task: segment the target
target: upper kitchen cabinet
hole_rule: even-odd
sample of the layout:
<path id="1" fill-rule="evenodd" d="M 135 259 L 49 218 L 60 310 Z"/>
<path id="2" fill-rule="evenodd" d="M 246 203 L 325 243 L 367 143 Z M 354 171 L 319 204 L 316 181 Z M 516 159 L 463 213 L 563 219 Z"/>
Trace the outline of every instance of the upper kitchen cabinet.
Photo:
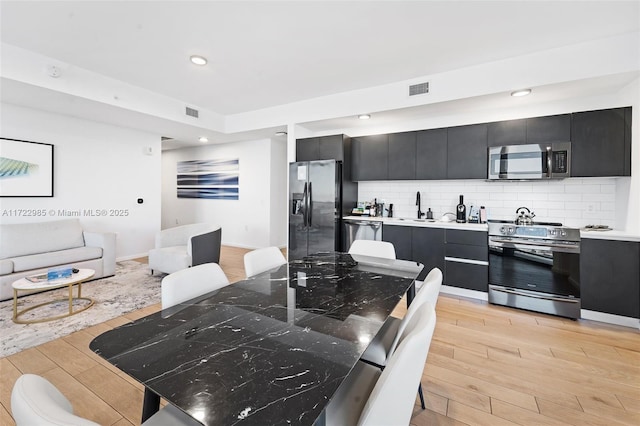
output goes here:
<path id="1" fill-rule="evenodd" d="M 357 137 L 352 138 L 352 178 L 354 181 L 375 180 L 388 180 L 389 148 L 389 135 L 385 134 L 377 135 Z"/>
<path id="2" fill-rule="evenodd" d="M 517 145 L 526 144 L 526 119 L 519 119 L 517 120 L 512 120 L 488 123 L 488 147 L 510 145 Z"/>
<path id="3" fill-rule="evenodd" d="M 494 122 L 488 124 L 488 147 L 510 145 L 535 144 L 564 141 L 566 142 L 571 140 L 571 114 L 558 115 L 538 117 L 523 119 Z"/>
<path id="4" fill-rule="evenodd" d="M 329 136 L 296 139 L 296 161 L 304 161 L 325 160 L 334 159 L 338 161 L 345 161 L 345 142 L 349 139 L 344 135 L 333 135 Z"/>
<path id="5" fill-rule="evenodd" d="M 412 180 L 416 178 L 416 132 L 405 132 L 401 133 L 388 134 L 388 180 Z"/>
<path id="6" fill-rule="evenodd" d="M 567 142 L 571 140 L 571 114 L 560 114 L 562 115 L 545 116 L 526 119 L 526 136 L 527 144 L 540 144 L 552 142 Z"/>
<path id="7" fill-rule="evenodd" d="M 572 153 L 571 176 L 576 177 L 609 176 L 631 176 L 631 107 L 619 108 L 575 113 L 571 114 L 571 131 Z"/>
<path id="8" fill-rule="evenodd" d="M 487 145 L 488 123 L 454 127 L 448 128 L 447 147 L 447 179 L 487 179 Z"/>
<path id="9" fill-rule="evenodd" d="M 415 171 L 416 179 L 421 180 L 438 180 L 447 178 L 447 128 L 437 129 L 427 130 L 416 132 L 416 167 Z"/>

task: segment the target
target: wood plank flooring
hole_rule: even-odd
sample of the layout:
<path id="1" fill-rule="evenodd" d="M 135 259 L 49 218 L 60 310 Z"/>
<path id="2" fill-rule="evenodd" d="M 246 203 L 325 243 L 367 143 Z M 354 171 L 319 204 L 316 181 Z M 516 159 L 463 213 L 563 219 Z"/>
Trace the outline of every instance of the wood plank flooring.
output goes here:
<path id="1" fill-rule="evenodd" d="M 640 334 L 638 330 L 588 321 L 575 321 L 490 305 L 483 302 L 441 294 L 437 307 L 437 325 L 422 379 L 427 406 L 424 411 L 416 404 L 411 422 L 412 426 L 447 425 L 640 425 Z M 95 355 L 88 348 L 89 342 L 104 331 L 157 311 L 159 304 L 120 317 L 25 351 L 0 359 L 0 425 L 14 425 L 10 409 L 10 394 L 14 381 L 23 373 L 37 373 L 49 379 L 72 401 L 76 413 L 104 425 L 139 425 L 143 391 L 142 386 Z M 223 246 L 220 264 L 232 283 L 244 278 L 243 257 L 247 250 Z M 400 303 L 394 314 L 401 317 L 405 312 L 404 303 Z"/>

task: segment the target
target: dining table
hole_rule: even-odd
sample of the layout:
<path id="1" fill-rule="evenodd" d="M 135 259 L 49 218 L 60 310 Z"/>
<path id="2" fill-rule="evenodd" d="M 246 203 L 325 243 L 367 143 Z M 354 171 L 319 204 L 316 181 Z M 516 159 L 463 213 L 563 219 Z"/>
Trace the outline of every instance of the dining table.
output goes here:
<path id="1" fill-rule="evenodd" d="M 323 412 L 340 385 L 349 374 L 370 342 L 405 295 L 415 295 L 415 280 L 424 266 L 416 262 L 330 252 L 311 255 L 299 260 L 293 260 L 281 266 L 128 323 L 97 336 L 90 344 L 91 350 L 145 386 L 142 421 L 158 410 L 162 398 L 204 425 L 312 425 L 323 418 Z"/>

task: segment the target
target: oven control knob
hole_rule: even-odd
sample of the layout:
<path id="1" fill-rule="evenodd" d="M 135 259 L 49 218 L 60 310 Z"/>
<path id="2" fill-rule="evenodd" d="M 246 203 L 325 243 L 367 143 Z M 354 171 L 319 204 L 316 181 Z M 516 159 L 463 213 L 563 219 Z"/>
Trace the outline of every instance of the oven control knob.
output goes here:
<path id="1" fill-rule="evenodd" d="M 508 233 L 507 228 L 508 227 L 502 226 L 500 229 L 500 233 L 502 234 L 506 234 Z"/>
<path id="2" fill-rule="evenodd" d="M 548 230 L 549 235 L 551 236 L 555 236 L 557 232 L 556 231 L 555 229 L 552 229 Z"/>
<path id="3" fill-rule="evenodd" d="M 562 236 L 564 236 L 562 237 L 566 236 L 566 231 L 562 230 L 563 231 L 560 231 Z"/>
<path id="4" fill-rule="evenodd" d="M 515 234 L 516 230 L 516 228 L 512 226 L 510 227 L 509 228 L 509 234 L 513 234 L 511 235 Z"/>

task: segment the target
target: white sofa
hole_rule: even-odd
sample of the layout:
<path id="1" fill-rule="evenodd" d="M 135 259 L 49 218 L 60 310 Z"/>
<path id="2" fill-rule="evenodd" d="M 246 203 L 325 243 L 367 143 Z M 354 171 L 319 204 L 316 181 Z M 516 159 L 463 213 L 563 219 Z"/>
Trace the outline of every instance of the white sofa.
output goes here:
<path id="1" fill-rule="evenodd" d="M 0 300 L 5 300 L 13 297 L 12 283 L 17 280 L 26 276 L 44 273 L 51 267 L 67 265 L 77 268 L 89 268 L 95 270 L 94 279 L 115 275 L 115 245 L 116 237 L 114 233 L 85 232 L 77 218 L 44 222 L 0 225 Z"/>
<path id="2" fill-rule="evenodd" d="M 195 223 L 164 229 L 156 234 L 155 243 L 155 248 L 150 250 L 148 254 L 148 262 L 151 273 L 160 272 L 170 274 L 194 266 L 206 263 L 219 263 L 221 244 L 221 226 L 205 223 Z"/>

